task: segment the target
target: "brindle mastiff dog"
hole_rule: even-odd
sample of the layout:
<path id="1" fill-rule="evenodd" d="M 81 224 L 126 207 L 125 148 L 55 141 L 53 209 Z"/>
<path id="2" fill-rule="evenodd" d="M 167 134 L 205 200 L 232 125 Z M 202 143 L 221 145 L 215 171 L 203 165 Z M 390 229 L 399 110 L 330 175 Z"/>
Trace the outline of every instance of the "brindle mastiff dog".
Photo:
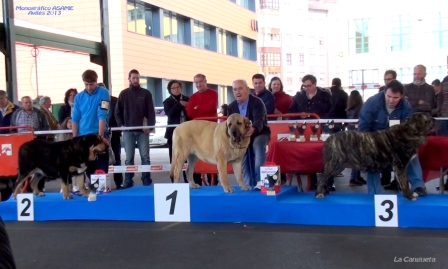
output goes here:
<path id="1" fill-rule="evenodd" d="M 242 174 L 242 159 L 245 154 L 251 138 L 244 135 L 251 129 L 251 123 L 249 119 L 242 116 L 240 114 L 234 113 L 228 117 L 226 121 L 218 124 L 210 121 L 196 120 L 185 122 L 175 128 L 173 135 L 173 149 L 172 162 L 170 176 L 174 178 L 174 183 L 178 183 L 181 175 L 183 165 L 186 159 L 188 160 L 187 177 L 191 188 L 199 188 L 199 185 L 195 184 L 193 180 L 193 172 L 198 159 L 211 164 L 217 164 L 220 179 L 225 193 L 235 192 L 230 186 L 228 181 L 227 164 L 231 162 L 238 183 L 242 190 L 251 190 L 243 181 Z"/>
<path id="2" fill-rule="evenodd" d="M 415 113 L 402 124 L 393 126 L 387 130 L 372 132 L 368 133 L 347 131 L 348 132 L 340 132 L 330 136 L 325 142 L 324 147 L 324 170 L 316 192 L 316 198 L 323 198 L 324 194 L 328 194 L 326 187 L 328 179 L 342 172 L 347 164 L 351 165 L 354 169 L 366 172 L 379 172 L 385 167 L 392 164 L 404 196 L 409 200 L 415 200 L 418 195 L 410 190 L 406 174 L 406 167 L 412 157 L 416 157 L 418 148 L 426 143 L 426 136 L 431 132 L 434 127 L 434 119 L 426 113 Z"/>

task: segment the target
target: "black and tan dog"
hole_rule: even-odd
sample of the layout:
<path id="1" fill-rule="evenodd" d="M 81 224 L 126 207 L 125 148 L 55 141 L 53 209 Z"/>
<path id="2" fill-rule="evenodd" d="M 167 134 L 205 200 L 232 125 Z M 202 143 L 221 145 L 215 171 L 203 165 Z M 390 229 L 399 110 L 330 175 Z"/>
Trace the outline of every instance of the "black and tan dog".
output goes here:
<path id="1" fill-rule="evenodd" d="M 405 197 L 410 200 L 415 200 L 418 195 L 414 193 L 410 190 L 406 174 L 406 166 L 417 153 L 418 148 L 426 143 L 426 136 L 434 129 L 434 119 L 430 116 L 424 113 L 415 113 L 402 124 L 393 126 L 389 129 L 385 130 L 367 133 L 350 131 L 337 133 L 331 136 L 325 141 L 324 148 L 324 170 L 316 192 L 316 198 L 323 198 L 328 192 L 326 189 L 328 179 L 335 176 L 344 170 L 347 163 L 354 169 L 366 172 L 378 172 L 388 166 L 392 165 L 397 176 L 401 188 Z"/>
<path id="2" fill-rule="evenodd" d="M 174 130 L 173 139 L 173 149 L 172 162 L 170 176 L 174 177 L 174 182 L 178 184 L 184 162 L 188 159 L 187 178 L 191 188 L 199 188 L 199 185 L 195 184 L 193 180 L 193 174 L 195 166 L 199 159 L 210 164 L 217 164 L 220 179 L 225 193 L 231 193 L 235 191 L 229 185 L 227 170 L 227 164 L 232 162 L 234 173 L 238 183 L 242 190 L 251 190 L 243 181 L 242 174 L 242 161 L 250 142 L 250 137 L 244 136 L 252 126 L 249 119 L 238 114 L 234 113 L 228 117 L 225 122 L 218 123 L 200 120 L 196 120 L 185 122 L 180 125 Z"/>
<path id="3" fill-rule="evenodd" d="M 81 175 L 88 169 L 86 165 L 97 159 L 97 154 L 105 152 L 108 148 L 108 145 L 103 138 L 97 135 L 86 135 L 84 136 L 79 136 L 69 140 L 58 142 L 51 142 L 44 140 L 36 139 L 25 143 L 20 147 L 18 157 L 18 166 L 19 171 L 15 189 L 13 196 L 15 199 L 27 178 L 31 177 L 30 186 L 34 194 L 42 197 L 44 193 L 38 189 L 39 180 L 46 176 L 52 178 L 61 178 L 62 182 L 63 199 L 70 199 L 72 198 L 69 192 L 69 185 L 71 185 L 72 176 Z M 83 176 L 77 176 L 77 184 L 84 197 L 89 195 L 85 188 Z"/>

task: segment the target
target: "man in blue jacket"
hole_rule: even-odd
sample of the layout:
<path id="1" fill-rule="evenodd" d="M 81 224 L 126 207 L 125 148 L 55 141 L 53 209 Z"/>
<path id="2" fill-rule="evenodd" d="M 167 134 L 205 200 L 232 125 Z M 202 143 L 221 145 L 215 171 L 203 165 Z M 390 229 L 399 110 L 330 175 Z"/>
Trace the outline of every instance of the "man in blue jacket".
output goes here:
<path id="1" fill-rule="evenodd" d="M 236 80 L 232 83 L 235 100 L 228 107 L 228 116 L 234 113 L 238 113 L 250 119 L 252 123 L 252 126 L 250 130 L 246 135 L 251 137 L 251 141 L 242 162 L 243 174 L 243 178 L 246 185 L 253 186 L 255 185 L 255 189 L 261 189 L 260 172 L 260 168 L 266 161 L 266 147 L 270 139 L 271 131 L 267 124 L 267 115 L 265 105 L 261 99 L 253 95 L 250 95 L 250 90 L 245 80 Z"/>
<path id="2" fill-rule="evenodd" d="M 411 106 L 403 97 L 404 86 L 399 82 L 395 80 L 387 84 L 387 88 L 384 92 L 380 92 L 368 99 L 361 109 L 359 120 L 359 131 L 364 132 L 373 132 L 388 129 L 390 120 L 403 120 L 410 116 L 413 112 Z M 426 190 L 422 174 L 422 169 L 418 158 L 413 158 L 408 165 L 406 171 L 408 180 L 416 193 L 420 196 L 426 195 Z M 380 173 L 367 173 L 367 187 L 369 193 L 381 193 L 382 189 L 380 182 Z"/>

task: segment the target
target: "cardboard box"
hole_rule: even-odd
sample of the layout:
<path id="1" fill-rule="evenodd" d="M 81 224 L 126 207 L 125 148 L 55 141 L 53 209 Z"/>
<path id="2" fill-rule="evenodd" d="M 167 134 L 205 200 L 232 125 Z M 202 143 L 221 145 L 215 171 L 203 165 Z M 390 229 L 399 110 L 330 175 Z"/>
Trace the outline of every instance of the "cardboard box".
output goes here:
<path id="1" fill-rule="evenodd" d="M 92 186 L 93 184 L 96 189 L 96 193 L 98 194 L 101 193 L 106 193 L 111 191 L 111 181 L 107 176 L 106 174 L 92 174 L 90 179 Z"/>
<path id="2" fill-rule="evenodd" d="M 261 192 L 266 194 L 269 195 L 275 195 L 280 192 L 281 181 L 281 177 L 280 166 L 279 166 L 274 163 L 266 163 L 266 164 L 260 167 L 260 178 L 262 185 Z M 275 181 L 274 186 L 270 188 L 269 187 L 269 180 L 268 178 Z"/>

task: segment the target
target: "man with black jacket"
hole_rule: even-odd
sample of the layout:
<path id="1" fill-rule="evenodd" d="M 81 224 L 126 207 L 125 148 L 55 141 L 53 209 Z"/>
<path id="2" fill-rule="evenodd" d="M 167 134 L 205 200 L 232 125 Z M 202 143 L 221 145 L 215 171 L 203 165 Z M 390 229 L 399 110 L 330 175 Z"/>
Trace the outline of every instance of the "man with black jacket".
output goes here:
<path id="1" fill-rule="evenodd" d="M 260 168 L 266 161 L 266 147 L 270 139 L 271 131 L 267 124 L 267 115 L 265 105 L 261 99 L 250 94 L 250 90 L 245 80 L 236 80 L 232 83 L 235 100 L 228 107 L 228 116 L 234 113 L 238 113 L 250 119 L 252 123 L 252 126 L 250 130 L 246 135 L 251 137 L 251 141 L 243 160 L 242 166 L 243 170 L 243 178 L 246 185 L 251 186 L 255 186 L 255 189 L 261 189 L 260 172 Z"/>
<path id="2" fill-rule="evenodd" d="M 117 105 L 115 109 L 115 115 L 118 126 L 128 127 L 141 126 L 155 126 L 155 111 L 152 96 L 148 90 L 141 88 L 139 83 L 140 77 L 139 72 L 134 69 L 129 72 L 129 87 L 121 92 L 118 98 Z M 123 132 L 123 140 L 126 153 L 125 165 L 134 165 L 135 145 L 137 142 L 141 158 L 141 165 L 150 165 L 149 148 L 149 134 L 151 130 L 150 128 L 134 130 L 128 130 Z M 131 188 L 134 184 L 133 179 L 134 173 L 125 173 L 125 180 L 122 187 L 125 188 Z M 150 172 L 142 172 L 142 181 L 144 186 L 149 186 L 152 184 L 152 180 L 150 176 Z"/>

